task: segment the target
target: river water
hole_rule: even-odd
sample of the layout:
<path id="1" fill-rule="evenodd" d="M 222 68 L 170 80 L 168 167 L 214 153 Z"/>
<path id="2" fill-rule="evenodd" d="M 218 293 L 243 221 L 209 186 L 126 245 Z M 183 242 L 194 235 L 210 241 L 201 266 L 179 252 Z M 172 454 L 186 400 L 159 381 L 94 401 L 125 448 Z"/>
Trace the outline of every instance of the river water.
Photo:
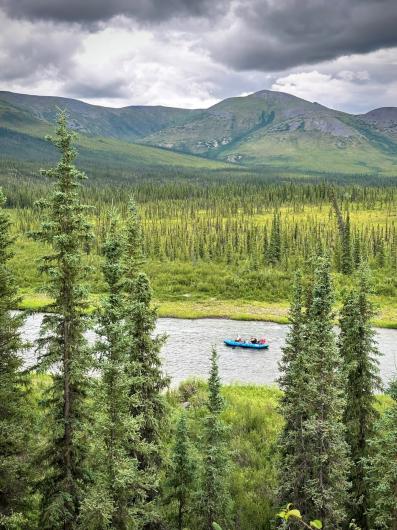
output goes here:
<path id="1" fill-rule="evenodd" d="M 222 319 L 202 319 L 192 320 L 182 319 L 162 318 L 158 320 L 157 331 L 168 335 L 168 339 L 162 350 L 162 355 L 164 370 L 171 378 L 173 387 L 189 377 L 207 378 L 211 347 L 215 346 L 219 354 L 219 365 L 221 378 L 224 383 L 238 382 L 243 383 L 268 384 L 274 383 L 278 375 L 278 362 L 281 357 L 281 351 L 289 326 L 269 322 L 237 321 Z M 397 330 L 377 329 L 377 338 L 380 351 L 383 355 L 380 359 L 381 378 L 386 385 L 397 371 Z M 259 350 L 225 347 L 222 339 L 235 337 L 239 332 L 243 337 L 266 336 L 271 347 L 267 350 Z M 38 313 L 28 316 L 23 332 L 24 338 L 32 342 L 37 338 L 43 314 Z M 34 364 L 35 356 L 34 349 L 26 353 L 27 364 Z M 90 332 L 88 340 L 93 341 L 94 335 Z"/>

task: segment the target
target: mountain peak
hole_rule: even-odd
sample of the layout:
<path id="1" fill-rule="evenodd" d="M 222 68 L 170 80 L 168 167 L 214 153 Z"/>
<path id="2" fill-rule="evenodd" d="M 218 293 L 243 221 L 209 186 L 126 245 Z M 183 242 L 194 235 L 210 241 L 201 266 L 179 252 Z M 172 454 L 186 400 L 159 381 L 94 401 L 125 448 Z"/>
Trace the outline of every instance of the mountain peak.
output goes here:
<path id="1" fill-rule="evenodd" d="M 397 139 L 397 107 L 382 107 L 370 111 L 367 113 L 359 116 L 363 121 L 373 127 L 378 131 L 384 133 Z"/>

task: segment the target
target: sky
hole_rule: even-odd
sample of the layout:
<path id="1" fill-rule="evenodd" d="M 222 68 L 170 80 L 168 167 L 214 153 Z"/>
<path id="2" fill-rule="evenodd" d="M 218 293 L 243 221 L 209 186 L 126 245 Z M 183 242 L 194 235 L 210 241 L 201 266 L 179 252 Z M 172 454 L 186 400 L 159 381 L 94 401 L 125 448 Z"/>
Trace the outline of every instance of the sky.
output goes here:
<path id="1" fill-rule="evenodd" d="M 0 0 L 0 89 L 31 94 L 72 97 L 94 104 L 116 107 L 131 105 L 161 105 L 191 108 L 206 108 L 227 97 L 241 96 L 264 89 L 282 91 L 344 111 L 358 113 L 385 106 L 397 106 L 397 0 Z"/>

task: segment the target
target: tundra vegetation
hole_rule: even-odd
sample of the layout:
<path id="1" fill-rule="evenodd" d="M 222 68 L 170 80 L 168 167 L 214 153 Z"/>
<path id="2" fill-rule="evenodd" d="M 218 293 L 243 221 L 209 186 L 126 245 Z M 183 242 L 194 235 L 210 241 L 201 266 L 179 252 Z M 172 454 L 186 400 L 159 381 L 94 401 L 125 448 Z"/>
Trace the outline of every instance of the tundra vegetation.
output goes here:
<path id="1" fill-rule="evenodd" d="M 352 275 L 364 260 L 371 267 L 373 283 L 372 301 L 377 305 L 376 324 L 383 326 L 397 326 L 397 312 L 394 300 L 397 293 L 396 273 L 397 267 L 397 188 L 392 180 L 373 186 L 363 178 L 359 184 L 332 184 L 316 181 L 274 181 L 255 177 L 239 179 L 232 175 L 228 181 L 220 177 L 210 182 L 205 179 L 175 178 L 157 181 L 153 178 L 139 180 L 130 186 L 94 185 L 90 180 L 82 182 L 82 201 L 93 206 L 88 213 L 93 238 L 85 247 L 82 260 L 93 269 L 88 278 L 91 306 L 106 289 L 100 270 L 104 245 L 112 220 L 113 210 L 118 210 L 121 224 L 125 224 L 128 214 L 128 197 L 133 195 L 140 211 L 143 235 L 144 270 L 150 279 L 161 316 L 223 316 L 235 318 L 253 318 L 286 322 L 294 270 L 301 268 L 306 276 L 317 253 L 326 249 L 330 256 L 337 305 L 341 305 L 344 291 L 350 287 Z M 39 228 L 41 212 L 34 206 L 35 201 L 48 194 L 48 184 L 40 180 L 15 183 L 2 179 L 12 226 L 12 234 L 17 237 L 12 265 L 23 297 L 21 303 L 23 308 L 42 309 L 48 302 L 49 292 L 43 291 L 41 278 L 31 261 L 45 254 L 43 242 L 29 240 L 29 233 Z"/>
<path id="2" fill-rule="evenodd" d="M 60 161 L 45 173 L 54 183 L 11 195 L 0 212 L 0 530 L 67 530 L 242 529 L 315 528 L 392 530 L 397 527 L 396 383 L 381 395 L 373 327 L 374 308 L 370 285 L 378 298 L 382 277 L 391 279 L 395 264 L 394 188 L 308 186 L 292 184 L 263 186 L 256 183 L 198 187 L 195 183 L 142 184 L 135 189 L 135 199 L 140 205 L 140 217 L 134 200 L 126 201 L 125 190 L 107 194 L 81 185 L 84 176 L 74 165 L 73 135 L 68 129 L 65 115 L 61 113 L 53 142 L 60 152 Z M 208 382 L 190 380 L 171 390 L 161 368 L 160 351 L 165 337 L 153 335 L 157 316 L 152 300 L 152 285 L 164 282 L 156 297 L 169 296 L 176 262 L 186 276 L 175 280 L 192 289 L 188 271 L 200 266 L 209 286 L 216 273 L 231 270 L 235 281 L 244 270 L 248 298 L 264 297 L 267 278 L 280 285 L 277 296 L 286 301 L 292 272 L 296 271 L 289 314 L 290 328 L 280 367 L 280 387 L 221 385 L 216 350 L 211 351 Z M 27 286 L 30 278 L 36 288 L 45 286 L 53 312 L 46 314 L 37 346 L 38 364 L 28 372 L 23 370 L 21 329 L 24 317 L 11 311 L 19 304 L 17 280 Z M 355 215 L 365 218 L 371 214 L 380 218 L 378 226 L 354 224 Z M 340 336 L 335 333 L 335 296 L 340 296 Z M 100 339 L 89 349 L 84 332 L 95 328 Z M 38 274 L 32 272 L 32 257 L 41 256 Z M 30 204 L 36 192 L 41 200 L 34 207 Z M 155 277 L 161 266 L 169 276 Z M 23 235 L 15 243 L 13 234 Z"/>

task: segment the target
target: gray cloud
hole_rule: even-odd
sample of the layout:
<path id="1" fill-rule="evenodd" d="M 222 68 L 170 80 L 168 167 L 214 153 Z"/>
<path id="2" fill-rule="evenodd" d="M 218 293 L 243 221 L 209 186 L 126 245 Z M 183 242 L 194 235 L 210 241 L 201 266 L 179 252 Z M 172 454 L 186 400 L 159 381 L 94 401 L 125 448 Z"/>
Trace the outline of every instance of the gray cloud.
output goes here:
<path id="1" fill-rule="evenodd" d="M 95 99 L 104 98 L 115 99 L 128 97 L 129 93 L 128 87 L 126 84 L 126 80 L 122 79 L 108 80 L 106 79 L 100 80 L 94 83 L 91 79 L 83 79 L 78 80 L 66 81 L 63 86 L 63 90 L 72 97 L 88 99 Z"/>
<path id="2" fill-rule="evenodd" d="M 191 17 L 214 15 L 215 12 L 220 12 L 227 0 L 214 2 L 213 0 L 85 0 L 71 0 L 67 1 L 61 0 L 0 0 L 0 4 L 9 16 L 21 18 L 49 20 L 65 22 L 73 22 L 87 24 L 108 20 L 116 16 L 122 15 L 146 22 L 158 22 L 177 17 Z"/>
<path id="3" fill-rule="evenodd" d="M 23 80 L 28 83 L 34 80 L 54 76 L 61 78 L 69 72 L 73 65 L 73 56 L 79 51 L 81 44 L 75 33 L 68 30 L 58 31 L 51 31 L 47 24 L 37 23 L 34 27 L 28 22 L 19 22 L 5 19 L 0 12 L 0 25 L 2 29 L 0 36 L 0 73 L 0 78 L 3 83 L 8 81 Z"/>
<path id="4" fill-rule="evenodd" d="M 92 30 L 99 30 L 95 23 L 104 22 L 114 17 L 124 16 L 146 24 L 166 23 L 167 29 L 180 28 L 184 20 L 200 17 L 213 24 L 210 32 L 207 25 L 187 23 L 184 30 L 194 34 L 201 41 L 201 45 L 220 63 L 237 70 L 281 71 L 295 66 L 319 63 L 345 55 L 367 53 L 372 51 L 397 45 L 397 0 L 182 0 L 68 0 L 0 0 L 0 4 L 9 16 L 32 20 L 43 20 L 90 25 Z"/>
<path id="5" fill-rule="evenodd" d="M 397 0 L 276 0 L 239 0 L 234 3 L 232 22 L 226 30 L 221 29 L 210 38 L 209 45 L 214 58 L 240 70 L 280 71 L 297 65 L 317 63 L 344 55 L 368 52 L 397 45 Z"/>

